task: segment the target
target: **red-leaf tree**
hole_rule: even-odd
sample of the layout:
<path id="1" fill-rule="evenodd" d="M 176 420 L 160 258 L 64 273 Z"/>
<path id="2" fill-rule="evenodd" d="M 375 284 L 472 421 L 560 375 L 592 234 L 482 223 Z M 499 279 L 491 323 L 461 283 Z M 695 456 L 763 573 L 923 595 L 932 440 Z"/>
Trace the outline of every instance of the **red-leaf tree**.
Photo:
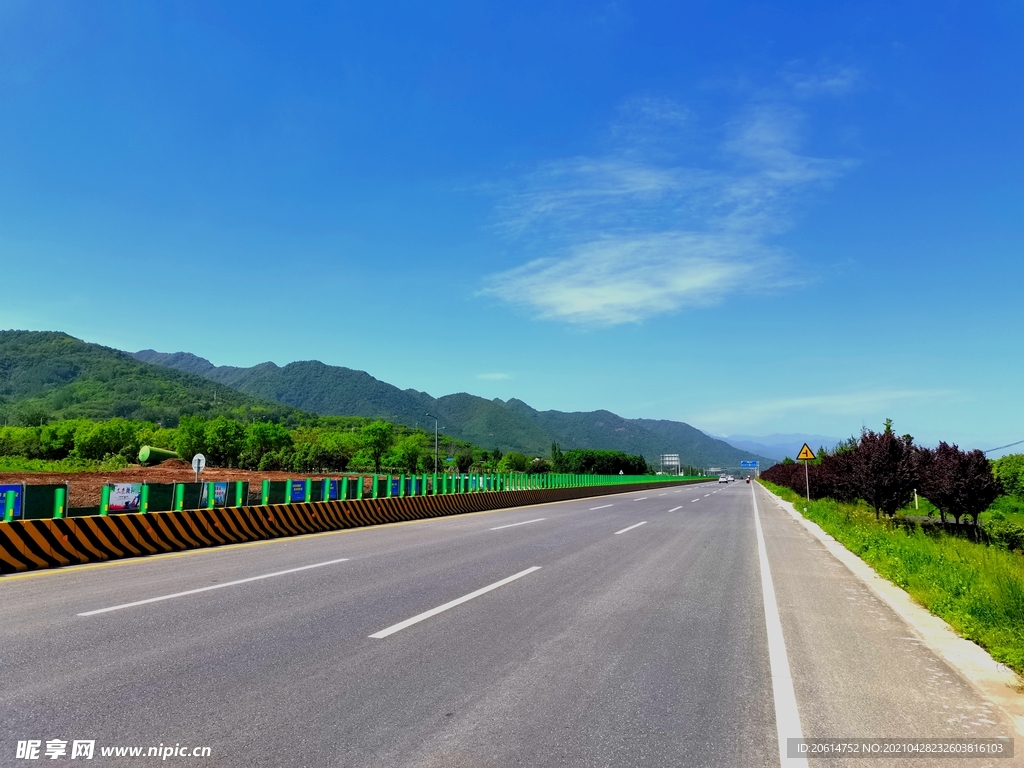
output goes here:
<path id="1" fill-rule="evenodd" d="M 882 434 L 865 429 L 862 433 L 858 446 L 855 470 L 859 494 L 876 512 L 877 517 L 881 511 L 892 517 L 897 510 L 906 505 L 912 500 L 917 481 L 915 466 L 913 440 L 909 435 L 898 436 L 893 432 L 891 420 L 887 419 Z"/>
<path id="2" fill-rule="evenodd" d="M 962 516 L 969 515 L 977 526 L 978 515 L 988 507 L 1002 492 L 1001 484 L 993 474 L 990 463 L 981 450 L 964 452 L 955 445 L 951 446 L 941 441 L 939 445 L 932 453 L 932 458 L 922 479 L 922 490 L 925 496 L 940 509 L 942 515 L 951 514 L 959 525 Z"/>

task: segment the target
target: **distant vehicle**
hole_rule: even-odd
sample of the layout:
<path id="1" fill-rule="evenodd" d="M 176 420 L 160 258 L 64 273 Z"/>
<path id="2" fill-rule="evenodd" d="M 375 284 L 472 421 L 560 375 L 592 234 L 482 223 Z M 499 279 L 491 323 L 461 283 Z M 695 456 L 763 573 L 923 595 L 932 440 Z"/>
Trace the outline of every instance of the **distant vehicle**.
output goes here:
<path id="1" fill-rule="evenodd" d="M 718 478 L 718 483 L 728 483 L 728 479 L 727 476 L 723 475 Z"/>
<path id="2" fill-rule="evenodd" d="M 748 475 L 745 480 L 745 481 L 748 485 L 750 482 L 750 478 Z"/>
<path id="3" fill-rule="evenodd" d="M 734 476 L 730 475 L 728 477 L 728 481 L 731 482 L 735 480 Z"/>

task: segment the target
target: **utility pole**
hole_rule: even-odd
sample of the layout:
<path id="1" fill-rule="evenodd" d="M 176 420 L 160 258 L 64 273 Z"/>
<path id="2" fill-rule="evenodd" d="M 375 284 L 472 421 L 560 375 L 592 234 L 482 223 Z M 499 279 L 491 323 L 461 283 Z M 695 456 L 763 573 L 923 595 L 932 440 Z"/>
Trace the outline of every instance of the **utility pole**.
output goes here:
<path id="1" fill-rule="evenodd" d="M 427 413 L 426 416 L 435 420 L 435 439 L 434 462 L 434 472 L 436 473 L 438 470 L 438 422 L 437 418 L 431 414 Z"/>

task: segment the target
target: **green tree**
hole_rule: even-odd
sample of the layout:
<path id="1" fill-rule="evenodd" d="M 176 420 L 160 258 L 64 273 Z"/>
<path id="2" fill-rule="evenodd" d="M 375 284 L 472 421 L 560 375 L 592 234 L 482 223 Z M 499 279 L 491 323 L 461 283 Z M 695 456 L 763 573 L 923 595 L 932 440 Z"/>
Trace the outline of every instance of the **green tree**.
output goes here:
<path id="1" fill-rule="evenodd" d="M 49 460 L 59 460 L 68 457 L 75 448 L 75 435 L 78 428 L 84 425 L 79 419 L 74 421 L 62 421 L 52 425 L 43 427 L 40 431 L 40 450 L 43 458 Z"/>
<path id="2" fill-rule="evenodd" d="M 175 450 L 182 459 L 190 462 L 194 455 L 201 453 L 205 455 L 208 451 L 205 432 L 206 420 L 199 416 L 182 416 L 176 431 L 175 444 Z"/>
<path id="3" fill-rule="evenodd" d="M 553 441 L 551 445 L 551 465 L 556 472 L 564 472 L 565 470 L 563 464 L 563 454 L 557 442 Z"/>
<path id="4" fill-rule="evenodd" d="M 467 448 L 460 451 L 456 456 L 456 465 L 460 473 L 465 473 L 471 468 L 474 462 L 474 458 L 471 450 Z"/>
<path id="5" fill-rule="evenodd" d="M 526 471 L 530 474 L 545 474 L 551 471 L 551 466 L 548 461 L 541 457 L 537 457 L 528 462 Z"/>
<path id="6" fill-rule="evenodd" d="M 240 460 L 240 466 L 252 469 L 265 469 L 262 463 L 265 456 L 269 454 L 292 448 L 293 442 L 288 430 L 282 425 L 274 422 L 256 421 L 246 425 L 244 447 Z"/>
<path id="7" fill-rule="evenodd" d="M 499 471 L 504 472 L 526 472 L 529 461 L 525 455 L 521 453 L 512 451 L 504 455 L 499 463 Z"/>
<path id="8" fill-rule="evenodd" d="M 1024 454 L 1011 454 L 1001 457 L 993 462 L 994 473 L 1001 482 L 1006 493 L 1024 499 Z"/>
<path id="9" fill-rule="evenodd" d="M 399 441 L 395 447 L 395 452 L 398 465 L 408 473 L 414 473 L 417 471 L 421 457 L 424 451 L 422 435 L 416 434 L 410 434 Z"/>
<path id="10" fill-rule="evenodd" d="M 211 466 L 226 467 L 238 467 L 241 455 L 245 447 L 246 431 L 244 426 L 236 421 L 223 416 L 219 416 L 205 424 L 203 432 L 207 452 L 206 459 Z"/>
<path id="11" fill-rule="evenodd" d="M 318 441 L 326 461 L 325 468 L 338 471 L 345 471 L 353 457 L 359 448 L 359 438 L 354 433 L 338 430 L 332 430 L 322 433 Z"/>
<path id="12" fill-rule="evenodd" d="M 35 404 L 25 404 L 18 409 L 16 413 L 16 418 L 19 424 L 26 426 L 42 426 L 48 423 L 51 418 L 50 412 L 44 406 Z"/>
<path id="13" fill-rule="evenodd" d="M 379 419 L 364 426 L 361 431 L 363 447 L 368 450 L 372 458 L 374 466 L 374 472 L 378 474 L 381 472 L 381 459 L 394 442 L 394 426 Z"/>
<path id="14" fill-rule="evenodd" d="M 135 461 L 140 446 L 138 436 L 141 424 L 137 422 L 131 422 L 117 417 L 107 421 L 83 424 L 75 433 L 75 453 L 83 459 L 102 460 L 118 454 L 128 461 Z"/>

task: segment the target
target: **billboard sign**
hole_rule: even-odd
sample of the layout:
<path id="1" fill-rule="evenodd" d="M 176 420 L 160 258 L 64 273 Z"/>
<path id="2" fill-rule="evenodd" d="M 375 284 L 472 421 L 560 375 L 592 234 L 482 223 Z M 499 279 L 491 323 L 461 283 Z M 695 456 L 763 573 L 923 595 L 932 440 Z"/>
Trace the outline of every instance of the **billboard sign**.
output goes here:
<path id="1" fill-rule="evenodd" d="M 11 484 L 9 485 L 0 485 L 0 510 L 5 510 L 7 492 L 13 492 L 14 496 L 13 519 L 21 519 L 22 515 L 22 500 L 23 486 L 19 484 Z M 2 515 L 3 511 L 0 511 L 0 515 Z"/>
<path id="2" fill-rule="evenodd" d="M 200 508 L 208 508 L 210 488 L 212 487 L 213 495 L 214 507 L 227 507 L 229 481 L 218 482 L 204 483 L 201 488 L 199 504 Z"/>
<path id="3" fill-rule="evenodd" d="M 289 500 L 293 503 L 301 503 L 305 501 L 306 495 L 306 484 L 305 480 L 291 480 L 289 486 Z"/>
<path id="4" fill-rule="evenodd" d="M 322 496 L 323 500 L 337 500 L 339 497 L 339 481 L 335 479 L 324 479 Z"/>
<path id="5" fill-rule="evenodd" d="M 113 513 L 136 512 L 140 511 L 141 505 L 142 483 L 112 483 L 110 487 L 108 511 Z"/>

